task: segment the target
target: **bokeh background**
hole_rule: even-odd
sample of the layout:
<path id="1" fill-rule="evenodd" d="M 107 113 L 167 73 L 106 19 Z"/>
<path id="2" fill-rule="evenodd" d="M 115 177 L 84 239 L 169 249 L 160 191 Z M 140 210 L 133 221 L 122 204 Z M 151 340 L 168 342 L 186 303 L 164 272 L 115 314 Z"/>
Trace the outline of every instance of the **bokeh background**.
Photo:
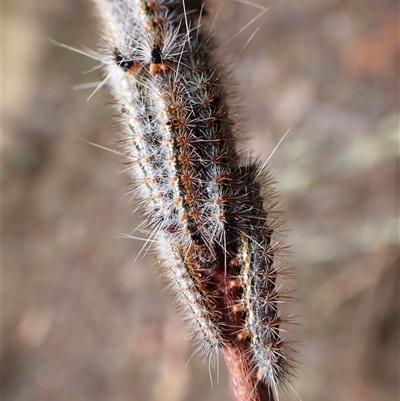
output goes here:
<path id="1" fill-rule="evenodd" d="M 176 307 L 158 274 L 154 255 L 138 256 L 142 242 L 121 238 L 140 224 L 127 195 L 128 178 L 122 173 L 122 157 L 87 144 L 83 139 L 115 150 L 117 125 L 113 124 L 108 95 L 102 90 L 86 101 L 93 89 L 74 90 L 75 86 L 100 80 L 98 73 L 82 74 L 96 65 L 92 60 L 53 45 L 48 38 L 76 47 L 96 48 L 97 29 L 87 0 L 3 0 L 2 131 L 2 201 L 3 205 L 2 258 L 2 392 L 4 401 L 106 401 L 167 401 L 230 400 L 224 363 L 220 360 L 219 376 L 212 370 L 213 388 L 210 382 L 207 362 L 196 356 Z M 221 9 L 214 28 L 221 41 L 221 53 L 236 57 L 257 27 L 259 31 L 231 66 L 238 84 L 237 94 L 244 114 L 241 119 L 250 147 L 265 160 L 288 129 L 292 129 L 271 159 L 270 165 L 277 178 L 293 255 L 289 260 L 297 275 L 291 285 L 297 298 L 291 307 L 299 323 L 288 336 L 297 341 L 297 376 L 292 383 L 303 400 L 393 401 L 398 399 L 399 350 L 398 163 L 399 158 L 398 1 L 386 0 L 266 0 L 262 4 L 270 10 L 243 32 L 238 32 L 261 11 L 243 1 L 219 0 L 209 4 L 214 11 Z M 290 391 L 281 400 L 297 400 L 296 395 Z"/>

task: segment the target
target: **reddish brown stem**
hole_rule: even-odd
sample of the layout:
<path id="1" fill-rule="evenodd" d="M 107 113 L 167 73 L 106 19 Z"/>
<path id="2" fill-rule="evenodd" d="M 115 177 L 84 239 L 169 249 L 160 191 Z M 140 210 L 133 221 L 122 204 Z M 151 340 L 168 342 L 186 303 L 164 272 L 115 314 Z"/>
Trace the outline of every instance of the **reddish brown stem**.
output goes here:
<path id="1" fill-rule="evenodd" d="M 230 376 L 230 385 L 233 401 L 275 401 L 271 390 L 263 382 L 258 380 L 255 374 L 251 369 L 251 365 L 247 355 L 248 350 L 244 341 L 240 341 L 239 343 L 233 346 L 226 346 L 223 348 L 223 352 Z"/>
<path id="2" fill-rule="evenodd" d="M 208 270 L 207 275 L 209 282 L 214 289 L 218 289 L 217 305 L 220 313 L 221 325 L 225 342 L 222 349 L 230 376 L 230 384 L 233 401 L 274 401 L 274 397 L 271 389 L 261 380 L 257 377 L 257 370 L 252 363 L 251 358 L 252 353 L 249 347 L 248 337 L 243 329 L 242 316 L 241 309 L 236 307 L 241 304 L 238 302 L 241 289 L 238 279 L 227 275 L 222 265 L 217 268 Z M 228 263 L 228 266 L 232 267 L 233 263 Z"/>

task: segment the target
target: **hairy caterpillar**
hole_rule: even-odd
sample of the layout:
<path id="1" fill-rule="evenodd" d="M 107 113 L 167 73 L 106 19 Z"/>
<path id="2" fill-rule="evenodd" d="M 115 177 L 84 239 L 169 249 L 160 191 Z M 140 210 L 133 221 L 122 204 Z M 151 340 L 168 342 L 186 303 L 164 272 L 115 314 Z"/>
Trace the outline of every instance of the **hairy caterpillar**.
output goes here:
<path id="1" fill-rule="evenodd" d="M 238 400 L 272 400 L 277 386 L 288 382 L 291 364 L 288 348 L 281 335 L 283 319 L 278 305 L 286 299 L 276 281 L 282 271 L 276 264 L 276 253 L 285 247 L 273 238 L 281 223 L 273 183 L 259 163 L 243 156 L 236 143 L 235 124 L 227 101 L 232 95 L 229 80 L 218 57 L 213 39 L 201 25 L 204 4 L 196 0 L 92 0 L 102 22 L 103 48 L 99 57 L 107 72 L 104 83 L 108 85 L 116 101 L 125 135 L 124 147 L 129 159 L 128 170 L 137 184 L 131 191 L 141 199 L 146 225 L 150 232 L 150 241 L 157 243 L 165 271 L 175 292 L 187 308 L 193 322 L 193 332 L 203 353 L 210 354 L 222 349 L 230 371 L 234 397 Z"/>

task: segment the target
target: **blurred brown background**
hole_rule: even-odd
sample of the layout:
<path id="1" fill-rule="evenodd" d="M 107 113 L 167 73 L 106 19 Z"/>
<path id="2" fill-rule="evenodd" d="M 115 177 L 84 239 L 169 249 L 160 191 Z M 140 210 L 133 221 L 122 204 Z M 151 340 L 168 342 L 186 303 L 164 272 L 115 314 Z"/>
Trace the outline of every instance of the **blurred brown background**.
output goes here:
<path id="1" fill-rule="evenodd" d="M 102 90 L 86 103 L 91 90 L 73 91 L 74 85 L 97 81 L 98 73 L 82 75 L 96 63 L 84 57 L 53 45 L 48 38 L 77 47 L 96 48 L 96 27 L 86 0 L 3 0 L 3 122 L 2 159 L 3 199 L 2 391 L 4 401 L 106 400 L 121 401 L 170 401 L 229 400 L 225 366 L 220 358 L 219 381 L 214 370 L 212 389 L 207 366 L 197 355 L 190 360 L 193 350 L 181 318 L 157 274 L 154 256 L 147 256 L 134 261 L 143 243 L 120 238 L 121 233 L 129 234 L 139 224 L 126 193 L 128 181 L 119 156 L 86 144 L 82 139 L 115 149 L 115 130 L 106 93 Z M 296 268 L 296 301 L 291 307 L 300 324 L 288 335 L 298 342 L 298 373 L 293 383 L 303 401 L 336 400 L 391 401 L 398 400 L 398 303 L 398 128 L 398 2 L 389 0 L 301 0 L 264 0 L 270 11 L 220 50 L 229 55 L 236 55 L 257 27 L 261 28 L 233 66 L 239 86 L 238 93 L 243 109 L 245 131 L 251 139 L 248 145 L 265 160 L 287 130 L 292 130 L 272 158 L 270 165 L 278 180 L 293 255 L 288 262 Z M 259 12 L 255 7 L 226 0 L 212 3 L 213 9 L 222 8 L 214 29 L 225 43 Z M 297 400 L 291 391 L 281 399 Z"/>

